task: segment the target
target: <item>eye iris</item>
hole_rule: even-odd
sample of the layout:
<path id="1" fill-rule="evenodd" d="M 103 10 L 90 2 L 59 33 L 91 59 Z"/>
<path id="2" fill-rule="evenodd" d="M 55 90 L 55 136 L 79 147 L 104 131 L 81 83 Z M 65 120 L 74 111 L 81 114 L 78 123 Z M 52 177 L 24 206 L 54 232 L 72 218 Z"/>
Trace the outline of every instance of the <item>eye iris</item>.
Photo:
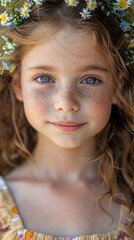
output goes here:
<path id="1" fill-rule="evenodd" d="M 37 78 L 38 82 L 45 83 L 49 83 L 50 82 L 50 78 L 46 76 L 40 76 Z"/>
<path id="2" fill-rule="evenodd" d="M 96 82 L 96 79 L 92 77 L 88 77 L 87 79 L 86 77 L 86 82 L 92 84 Z"/>

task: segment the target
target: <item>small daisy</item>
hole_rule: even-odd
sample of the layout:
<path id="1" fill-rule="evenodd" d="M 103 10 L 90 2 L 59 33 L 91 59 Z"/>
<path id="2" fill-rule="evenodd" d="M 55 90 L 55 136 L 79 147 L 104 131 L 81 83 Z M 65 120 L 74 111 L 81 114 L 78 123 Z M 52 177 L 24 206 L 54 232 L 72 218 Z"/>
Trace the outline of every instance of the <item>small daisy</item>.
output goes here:
<path id="1" fill-rule="evenodd" d="M 81 13 L 80 11 L 81 16 L 83 19 L 90 18 L 91 17 L 91 13 L 88 8 L 84 8 L 82 11 Z"/>
<path id="2" fill-rule="evenodd" d="M 80 3 L 79 2 L 78 0 L 65 0 L 65 1 L 68 6 L 73 6 L 71 7 L 76 6 Z"/>
<path id="3" fill-rule="evenodd" d="M 5 12 L 1 14 L 0 17 L 1 24 L 2 26 L 6 26 L 8 21 L 10 20 L 10 19 L 7 13 Z"/>
<path id="4" fill-rule="evenodd" d="M 31 10 L 27 7 L 23 7 L 21 8 L 20 9 L 20 16 L 23 18 L 21 19 L 26 19 L 31 16 L 30 15 Z"/>
<path id="5" fill-rule="evenodd" d="M 87 8 L 91 11 L 95 10 L 95 9 L 97 6 L 97 4 L 95 0 L 88 0 L 87 3 Z"/>
<path id="6" fill-rule="evenodd" d="M 117 0 L 116 3 L 116 8 L 119 10 L 125 10 L 126 9 L 132 4 L 133 0 Z"/>

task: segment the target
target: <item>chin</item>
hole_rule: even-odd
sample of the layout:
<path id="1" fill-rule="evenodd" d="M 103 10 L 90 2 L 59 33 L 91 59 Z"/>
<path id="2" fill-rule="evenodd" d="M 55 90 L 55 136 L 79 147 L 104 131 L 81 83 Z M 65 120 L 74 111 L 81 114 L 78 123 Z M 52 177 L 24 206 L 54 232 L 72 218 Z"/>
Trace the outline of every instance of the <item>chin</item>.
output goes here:
<path id="1" fill-rule="evenodd" d="M 62 148 L 67 148 L 67 149 L 71 148 L 69 149 L 73 148 L 77 148 L 81 146 L 83 144 L 77 141 L 72 141 L 68 140 L 70 141 L 63 140 L 61 141 L 53 141 L 56 145 Z"/>

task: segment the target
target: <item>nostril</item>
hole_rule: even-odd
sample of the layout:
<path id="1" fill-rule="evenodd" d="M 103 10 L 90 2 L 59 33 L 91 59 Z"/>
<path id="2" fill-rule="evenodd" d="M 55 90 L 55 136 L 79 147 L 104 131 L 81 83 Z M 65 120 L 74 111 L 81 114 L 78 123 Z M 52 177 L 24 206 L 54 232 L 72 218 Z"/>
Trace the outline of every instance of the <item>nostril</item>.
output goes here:
<path id="1" fill-rule="evenodd" d="M 74 102 L 70 101 L 60 101 L 56 103 L 55 104 L 55 110 L 61 112 L 67 112 L 65 113 L 69 112 L 73 112 L 78 111 L 79 107 L 79 103 L 75 101 L 76 102 L 72 101 Z"/>
<path id="2" fill-rule="evenodd" d="M 76 107 L 71 107 L 67 106 L 69 107 L 65 106 L 67 107 L 63 106 L 65 107 L 56 107 L 55 110 L 61 112 L 73 112 L 78 111 L 78 107 L 74 106 Z"/>

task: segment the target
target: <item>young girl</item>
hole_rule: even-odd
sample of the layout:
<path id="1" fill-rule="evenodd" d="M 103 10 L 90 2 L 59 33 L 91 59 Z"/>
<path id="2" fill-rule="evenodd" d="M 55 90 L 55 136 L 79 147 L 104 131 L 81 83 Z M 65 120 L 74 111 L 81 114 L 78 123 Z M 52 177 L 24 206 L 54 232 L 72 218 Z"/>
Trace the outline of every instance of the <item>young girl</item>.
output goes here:
<path id="1" fill-rule="evenodd" d="M 134 114 L 133 102 L 134 86 L 132 50 L 128 48 L 132 31 L 131 22 L 123 20 L 127 9 L 128 13 L 131 1 L 104 1 L 100 2 L 90 1 L 37 1 L 32 0 L 18 6 L 16 1 L 1 1 L 1 5 L 7 9 L 0 16 L 2 25 L 9 27 L 9 31 L 4 38 L 5 42 L 2 46 L 1 53 L 0 101 L 0 197 L 0 240 L 41 240 L 46 239 L 113 240 L 134 240 Z M 8 33 L 10 38 L 6 38 Z"/>

